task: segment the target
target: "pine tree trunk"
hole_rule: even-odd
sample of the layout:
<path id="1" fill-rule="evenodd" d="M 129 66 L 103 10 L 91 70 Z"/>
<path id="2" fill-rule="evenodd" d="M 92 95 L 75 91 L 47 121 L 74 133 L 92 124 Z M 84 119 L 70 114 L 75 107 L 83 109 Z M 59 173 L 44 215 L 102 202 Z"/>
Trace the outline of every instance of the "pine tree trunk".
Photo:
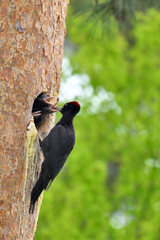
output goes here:
<path id="1" fill-rule="evenodd" d="M 37 130 L 34 125 L 31 113 L 34 100 L 41 92 L 45 92 L 49 95 L 54 95 L 56 100 L 59 91 L 63 52 L 64 37 L 65 33 L 67 8 L 68 0 L 34 0 L 2 1 L 0 3 L 0 8 L 1 12 L 0 17 L 0 179 L 0 239 L 8 240 L 13 239 L 23 240 L 33 239 L 36 228 L 41 200 L 39 200 L 34 213 L 29 215 L 30 194 L 39 173 L 41 163 L 43 156 L 41 156 L 37 135 Z M 48 118 L 38 132 L 40 134 L 48 132 L 54 122 L 50 122 L 51 117 L 46 117 Z"/>

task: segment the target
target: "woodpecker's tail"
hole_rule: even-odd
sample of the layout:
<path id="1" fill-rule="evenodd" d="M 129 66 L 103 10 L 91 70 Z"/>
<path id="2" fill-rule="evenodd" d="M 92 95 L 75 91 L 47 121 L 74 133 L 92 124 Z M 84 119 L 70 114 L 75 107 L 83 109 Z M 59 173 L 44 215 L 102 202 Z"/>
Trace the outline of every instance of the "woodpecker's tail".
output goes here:
<path id="1" fill-rule="evenodd" d="M 29 213 L 32 213 L 33 214 L 35 206 L 35 204 L 43 190 L 43 176 L 40 176 L 33 189 L 31 193 L 31 200 L 30 204 Z"/>

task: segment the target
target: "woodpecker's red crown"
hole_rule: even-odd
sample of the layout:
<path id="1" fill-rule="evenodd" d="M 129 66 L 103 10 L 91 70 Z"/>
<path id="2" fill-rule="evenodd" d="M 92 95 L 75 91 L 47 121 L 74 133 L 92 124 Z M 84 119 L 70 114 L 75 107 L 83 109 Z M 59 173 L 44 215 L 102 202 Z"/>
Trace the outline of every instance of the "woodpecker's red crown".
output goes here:
<path id="1" fill-rule="evenodd" d="M 71 103 L 77 105 L 75 106 L 81 107 L 79 103 L 77 101 L 74 101 L 70 102 L 67 103 Z"/>

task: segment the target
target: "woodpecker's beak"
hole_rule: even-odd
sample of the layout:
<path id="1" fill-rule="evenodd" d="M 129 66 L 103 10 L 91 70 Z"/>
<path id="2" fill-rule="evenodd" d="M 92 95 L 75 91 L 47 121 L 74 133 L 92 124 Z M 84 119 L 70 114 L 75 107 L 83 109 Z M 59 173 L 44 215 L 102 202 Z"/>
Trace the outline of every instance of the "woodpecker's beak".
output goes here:
<path id="1" fill-rule="evenodd" d="M 54 107 L 53 111 L 57 112 L 61 112 L 63 107 Z"/>

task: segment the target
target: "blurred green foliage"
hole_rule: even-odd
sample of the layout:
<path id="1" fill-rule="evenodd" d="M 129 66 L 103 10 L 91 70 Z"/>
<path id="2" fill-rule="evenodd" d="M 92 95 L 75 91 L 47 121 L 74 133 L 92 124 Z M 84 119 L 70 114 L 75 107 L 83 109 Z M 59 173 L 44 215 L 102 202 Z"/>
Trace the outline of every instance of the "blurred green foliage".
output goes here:
<path id="1" fill-rule="evenodd" d="M 93 30 L 94 31 L 97 27 L 101 26 L 101 29 L 105 35 L 106 31 L 108 35 L 113 33 L 113 20 L 117 26 L 124 34 L 128 32 L 133 26 L 133 22 L 136 18 L 135 17 L 138 11 L 139 12 L 145 12 L 149 9 L 154 7 L 158 10 L 160 10 L 160 1 L 158 0 L 124 0 L 88 0 L 82 1 L 74 0 L 70 0 L 70 3 L 72 7 L 72 12 L 73 16 L 78 16 L 82 14 L 87 16 L 84 19 L 86 23 L 89 22 L 93 24 L 94 25 Z"/>
<path id="2" fill-rule="evenodd" d="M 160 13 L 154 10 L 149 10 L 146 15 L 140 13 L 137 17 L 139 21 L 135 25 L 131 34 L 134 43 L 130 45 L 125 37 L 117 33 L 113 40 L 109 40 L 105 34 L 102 39 L 99 33 L 92 37 L 88 37 L 88 27 L 82 26 L 83 15 L 73 21 L 69 13 L 68 20 L 68 35 L 70 40 L 78 46 L 78 51 L 72 55 L 70 60 L 74 73 L 87 73 L 90 77 L 90 83 L 94 90 L 94 98 L 82 100 L 82 114 L 75 117 L 74 123 L 76 131 L 76 145 L 63 170 L 54 181 L 49 191 L 44 193 L 35 240 L 94 240 L 133 240 L 137 239 L 146 240 L 160 240 L 160 160 L 159 156 L 160 150 Z M 99 111 L 93 112 L 88 110 L 91 105 L 97 104 L 97 100 L 103 93 L 112 95 L 98 105 Z"/>

